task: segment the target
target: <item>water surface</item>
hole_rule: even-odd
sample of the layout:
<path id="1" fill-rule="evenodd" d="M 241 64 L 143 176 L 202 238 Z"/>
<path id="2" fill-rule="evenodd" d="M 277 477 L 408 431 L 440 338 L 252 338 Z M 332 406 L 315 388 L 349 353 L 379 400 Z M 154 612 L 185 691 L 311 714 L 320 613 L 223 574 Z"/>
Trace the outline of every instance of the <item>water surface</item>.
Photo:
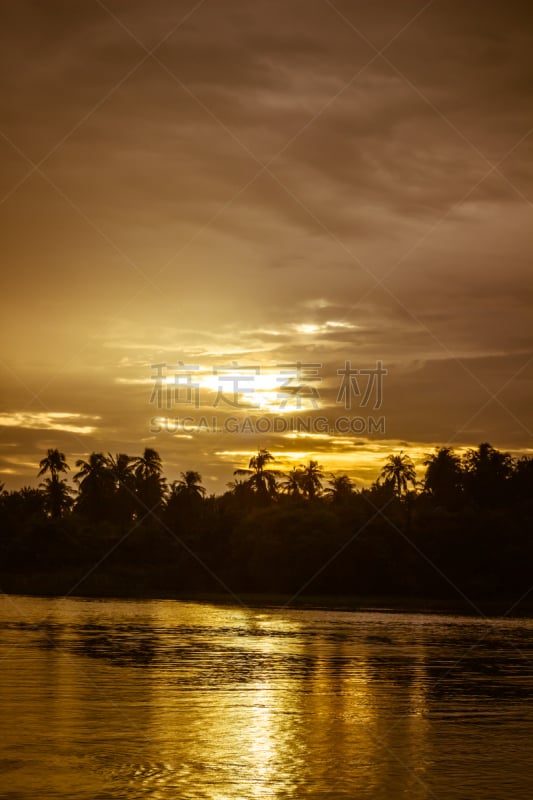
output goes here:
<path id="1" fill-rule="evenodd" d="M 0 601 L 0 797 L 4 800 L 60 798 L 71 800 L 188 799 L 239 800 L 295 798 L 488 800 L 531 800 L 533 794 L 531 751 L 533 720 L 531 716 L 533 620 L 487 620 L 448 616 L 245 608 L 167 601 L 54 600 L 4 596 Z"/>

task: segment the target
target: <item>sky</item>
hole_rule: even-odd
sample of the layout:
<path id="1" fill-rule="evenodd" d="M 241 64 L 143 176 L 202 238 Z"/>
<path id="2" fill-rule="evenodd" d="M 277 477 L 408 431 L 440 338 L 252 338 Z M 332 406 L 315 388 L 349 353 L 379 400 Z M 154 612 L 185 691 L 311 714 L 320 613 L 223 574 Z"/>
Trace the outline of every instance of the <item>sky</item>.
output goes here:
<path id="1" fill-rule="evenodd" d="M 219 493 L 259 447 L 267 447 L 285 468 L 316 458 L 326 471 L 345 472 L 362 487 L 375 479 L 388 453 L 408 450 L 419 466 L 437 444 L 465 449 L 485 440 L 516 455 L 531 453 L 533 189 L 533 6 L 526 1 L 436 0 L 154 0 L 150 4 L 120 0 L 9 0 L 3 5 L 0 99 L 0 220 L 2 251 L 2 347 L 0 361 L 0 479 L 11 489 L 36 483 L 37 464 L 48 447 L 60 447 L 71 466 L 92 451 L 139 453 L 146 447 L 158 449 L 170 480 L 186 469 L 198 469 L 208 490 Z"/>

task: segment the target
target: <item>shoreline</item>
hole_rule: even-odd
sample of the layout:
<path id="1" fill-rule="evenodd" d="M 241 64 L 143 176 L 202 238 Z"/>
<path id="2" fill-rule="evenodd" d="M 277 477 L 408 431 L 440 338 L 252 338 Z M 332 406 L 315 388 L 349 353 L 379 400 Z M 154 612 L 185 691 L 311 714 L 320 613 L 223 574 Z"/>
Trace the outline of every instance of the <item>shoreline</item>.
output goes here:
<path id="1" fill-rule="evenodd" d="M 533 599 L 526 598 L 521 604 L 516 598 L 472 598 L 471 604 L 465 601 L 459 602 L 453 597 L 434 597 L 414 595 L 359 594 L 299 594 L 268 592 L 245 592 L 181 591 L 164 588 L 160 590 L 144 587 L 136 590 L 115 586 L 78 588 L 74 590 L 59 586 L 63 582 L 50 580 L 50 575 L 44 580 L 28 580 L 28 576 L 10 576 L 0 575 L 0 593 L 11 596 L 64 599 L 109 600 L 139 602 L 155 600 L 206 603 L 218 606 L 296 610 L 319 610 L 370 613 L 404 613 L 409 614 L 466 616 L 478 619 L 493 618 L 533 618 Z"/>

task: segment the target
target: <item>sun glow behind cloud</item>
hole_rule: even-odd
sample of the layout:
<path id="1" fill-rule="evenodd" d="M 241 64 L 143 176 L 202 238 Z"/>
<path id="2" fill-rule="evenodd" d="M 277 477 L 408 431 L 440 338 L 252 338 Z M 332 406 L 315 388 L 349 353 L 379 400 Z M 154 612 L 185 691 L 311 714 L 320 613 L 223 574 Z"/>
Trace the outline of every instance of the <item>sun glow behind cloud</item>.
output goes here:
<path id="1" fill-rule="evenodd" d="M 172 407 L 183 412 L 186 405 L 190 411 L 200 407 L 213 409 L 223 413 L 246 413 L 258 411 L 274 414 L 285 414 L 299 410 L 316 410 L 319 401 L 315 399 L 312 384 L 318 375 L 306 376 L 304 365 L 286 363 L 278 364 L 259 362 L 241 364 L 227 361 L 223 365 L 217 364 L 209 368 L 202 368 L 197 364 L 178 365 L 168 364 L 161 368 L 161 373 L 153 372 L 151 377 L 114 377 L 117 384 L 145 387 L 152 387 L 152 401 L 158 402 L 158 388 L 164 406 L 168 399 Z"/>
<path id="2" fill-rule="evenodd" d="M 357 330 L 358 326 L 352 323 L 345 321 L 337 321 L 327 320 L 324 324 L 316 323 L 302 323 L 294 325 L 294 329 L 298 334 L 307 335 L 312 335 L 316 337 L 322 334 L 328 334 L 335 330 Z"/>

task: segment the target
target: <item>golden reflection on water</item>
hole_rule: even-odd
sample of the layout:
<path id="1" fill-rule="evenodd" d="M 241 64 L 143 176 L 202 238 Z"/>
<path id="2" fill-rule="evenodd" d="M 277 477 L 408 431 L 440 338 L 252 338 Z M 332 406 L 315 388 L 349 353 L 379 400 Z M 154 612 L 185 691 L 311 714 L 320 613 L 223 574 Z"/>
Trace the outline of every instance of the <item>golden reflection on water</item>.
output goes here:
<path id="1" fill-rule="evenodd" d="M 467 714 L 478 714 L 479 704 L 472 692 L 486 692 L 491 685 L 472 662 L 475 680 L 456 671 L 452 683 L 446 676 L 449 665 L 460 656 L 462 640 L 450 623 L 396 615 L 352 615 L 334 612 L 255 610 L 169 602 L 122 603 L 74 601 L 40 601 L 19 598 L 22 613 L 15 622 L 8 607 L 0 605 L 2 632 L 0 660 L 0 762 L 7 781 L 0 787 L 2 800 L 55 797 L 71 800 L 113 800 L 120 798 L 243 800 L 328 797 L 370 800 L 427 800 L 435 795 L 450 800 L 462 800 L 467 781 L 469 800 L 495 800 L 490 791 L 505 769 L 509 797 L 529 800 L 517 765 L 524 756 L 532 731 L 521 718 L 522 703 L 496 694 L 489 712 L 499 715 L 475 749 Z M 472 763 L 484 768 L 477 785 L 472 782 Z M 516 636 L 531 631 L 516 626 Z M 472 623 L 461 624 L 473 636 Z M 508 713 L 513 727 L 504 728 Z M 520 662 L 512 667 L 520 677 Z"/>
<path id="2" fill-rule="evenodd" d="M 313 754 L 328 752 L 328 760 L 321 759 L 312 764 L 313 780 L 324 786 L 338 786 L 344 780 L 355 795 L 371 786 L 377 789 L 386 788 L 388 777 L 383 771 L 380 754 L 397 748 L 399 739 L 416 757 L 416 765 L 423 764 L 422 747 L 425 729 L 423 682 L 416 678 L 409 687 L 411 711 L 395 731 L 387 714 L 383 686 L 373 678 L 367 657 L 373 648 L 336 638 L 325 647 L 323 640 L 286 635 L 298 633 L 300 626 L 296 621 L 252 620 L 239 613 L 240 621 L 249 627 L 249 632 L 265 631 L 269 636 L 245 638 L 247 650 L 267 657 L 265 663 L 282 654 L 306 665 L 280 675 L 267 668 L 254 676 L 253 683 L 233 692 L 229 703 L 223 689 L 212 696 L 212 717 L 208 736 L 199 736 L 189 744 L 199 762 L 208 763 L 214 751 L 222 749 L 227 763 L 233 765 L 233 770 L 219 769 L 221 778 L 213 797 L 228 797 L 238 783 L 243 797 L 263 798 L 268 790 L 282 797 L 296 793 L 313 761 Z M 407 783 L 413 791 L 420 785 L 417 766 Z M 154 698 L 155 706 L 160 708 L 163 700 Z M 281 627 L 284 635 L 282 639 L 276 636 Z M 417 660 L 424 662 L 420 652 Z"/>
<path id="3" fill-rule="evenodd" d="M 272 710 L 269 704 L 271 699 L 271 690 L 267 683 L 266 687 L 254 690 L 247 727 L 242 730 L 241 747 L 242 753 L 248 753 L 252 767 L 251 779 L 252 797 L 261 797 L 263 786 L 272 784 L 276 776 L 275 767 L 280 760 L 281 753 L 276 752 L 276 740 L 275 723 Z"/>
<path id="4" fill-rule="evenodd" d="M 214 798 L 263 798 L 266 792 L 290 793 L 294 784 L 294 770 L 284 772 L 284 764 L 298 765 L 297 706 L 298 700 L 297 677 L 280 676 L 268 666 L 270 660 L 284 651 L 286 655 L 298 656 L 302 648 L 296 639 L 301 624 L 285 621 L 275 627 L 268 617 L 238 609 L 228 609 L 217 618 L 218 625 L 208 627 L 215 642 L 231 627 L 236 633 L 226 645 L 229 651 L 221 672 L 222 679 L 206 696 L 203 687 L 195 687 L 196 663 L 192 663 L 189 673 L 181 674 L 181 681 L 193 683 L 185 697 L 176 687 L 174 670 L 154 674 L 150 687 L 152 708 L 157 709 L 148 732 L 163 760 L 175 762 L 176 742 L 181 742 L 187 754 L 188 771 L 191 775 L 201 764 L 209 774 L 210 795 Z M 260 656 L 260 668 L 249 665 L 249 680 L 242 680 L 231 652 L 238 653 L 240 664 L 243 647 L 252 663 L 255 656 Z M 168 614 L 174 612 L 164 607 L 154 623 L 156 629 L 169 624 Z M 281 628 L 284 639 L 289 636 L 292 645 L 282 645 L 275 635 Z M 189 634 L 188 644 L 193 645 L 200 632 Z M 223 657 L 220 652 L 213 656 L 214 661 Z M 190 621 L 199 622 L 194 608 L 195 619 Z M 196 709 L 196 714 L 190 713 L 191 707 Z M 182 776 L 186 766 L 182 761 Z"/>

